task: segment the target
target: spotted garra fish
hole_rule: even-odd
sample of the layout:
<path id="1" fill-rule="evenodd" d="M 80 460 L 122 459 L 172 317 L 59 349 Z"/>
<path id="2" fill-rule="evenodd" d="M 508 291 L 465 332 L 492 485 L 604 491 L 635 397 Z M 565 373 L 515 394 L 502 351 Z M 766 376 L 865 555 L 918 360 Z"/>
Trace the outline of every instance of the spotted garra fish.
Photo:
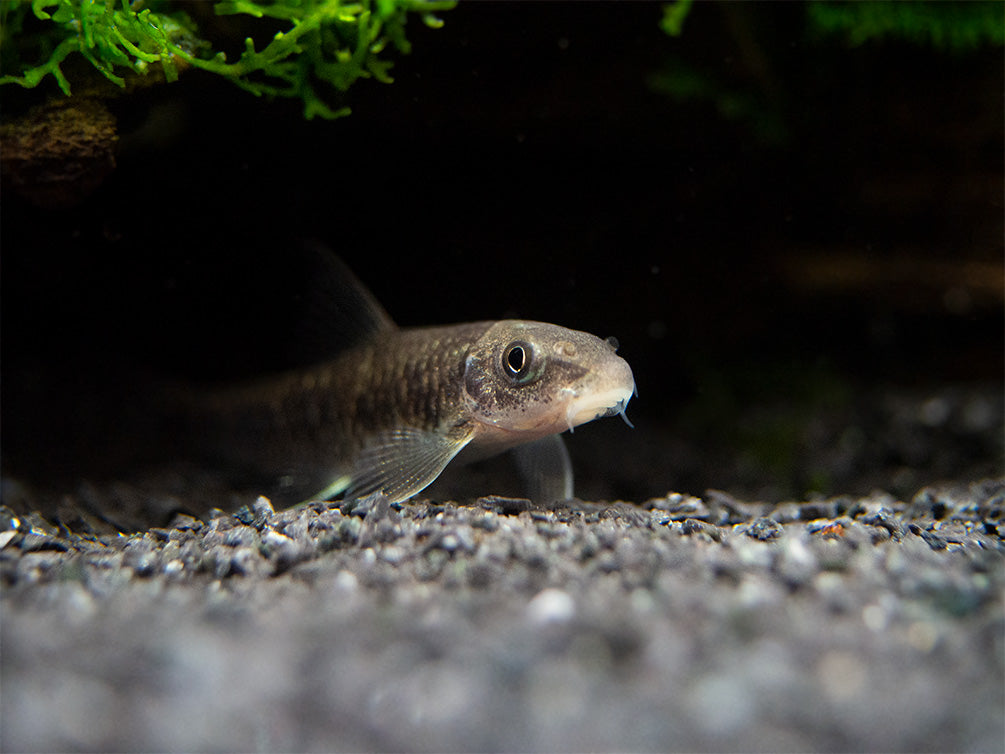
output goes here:
<path id="1" fill-rule="evenodd" d="M 556 500 L 573 496 L 571 464 L 559 434 L 599 417 L 619 414 L 627 421 L 625 409 L 636 388 L 628 362 L 616 355 L 616 341 L 545 323 L 513 319 L 421 328 L 398 328 L 363 285 L 333 256 L 326 264 L 337 276 L 338 317 L 353 331 L 352 343 L 321 363 L 237 387 L 216 390 L 198 400 L 197 438 L 203 450 L 271 477 L 291 500 L 359 497 L 380 490 L 393 502 L 404 501 L 429 486 L 454 459 L 474 460 L 517 448 L 517 461 L 529 483 L 531 496 Z"/>

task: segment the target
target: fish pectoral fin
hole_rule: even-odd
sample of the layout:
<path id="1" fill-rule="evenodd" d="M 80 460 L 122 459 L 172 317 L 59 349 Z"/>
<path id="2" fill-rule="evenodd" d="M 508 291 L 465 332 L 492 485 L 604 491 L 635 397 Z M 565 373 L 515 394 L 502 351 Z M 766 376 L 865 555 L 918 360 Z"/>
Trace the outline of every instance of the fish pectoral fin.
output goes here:
<path id="1" fill-rule="evenodd" d="M 573 472 L 570 458 L 562 438 L 558 433 L 513 448 L 512 452 L 519 472 L 527 488 L 528 496 L 537 503 L 544 504 L 564 501 L 573 497 Z"/>
<path id="2" fill-rule="evenodd" d="M 448 464 L 470 441 L 472 437 L 470 433 L 457 437 L 411 428 L 399 428 L 379 433 L 364 449 L 356 460 L 352 474 L 352 481 L 344 497 L 361 497 L 380 490 L 392 502 L 400 502 L 418 493 L 434 481 Z"/>
<path id="3" fill-rule="evenodd" d="M 319 500 L 332 500 L 350 487 L 351 479 L 348 475 L 341 475 L 328 484 L 325 488 L 308 498 L 304 503 Z"/>

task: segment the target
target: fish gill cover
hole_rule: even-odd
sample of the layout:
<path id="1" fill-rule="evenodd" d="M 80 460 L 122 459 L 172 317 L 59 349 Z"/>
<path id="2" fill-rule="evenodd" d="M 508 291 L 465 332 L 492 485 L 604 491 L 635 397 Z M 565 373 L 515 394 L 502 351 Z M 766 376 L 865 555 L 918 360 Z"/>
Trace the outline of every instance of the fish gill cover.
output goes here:
<path id="1" fill-rule="evenodd" d="M 221 76 L 253 94 L 297 98 L 303 101 L 305 117 L 336 118 L 349 113 L 349 107 L 333 107 L 331 102 L 360 78 L 373 78 L 389 84 L 391 63 L 384 55 L 389 45 L 405 55 L 411 50 L 404 31 L 409 14 L 418 14 L 428 26 L 439 27 L 442 22 L 432 14 L 455 7 L 453 0 L 274 0 L 270 2 L 239 0 L 212 4 L 212 15 L 196 4 L 188 7 L 201 18 L 199 23 L 170 0 L 18 0 L 0 3 L 0 73 L 0 83 L 35 88 L 50 74 L 68 97 L 71 93 L 70 80 L 62 68 L 68 57 L 77 52 L 108 80 L 123 88 L 126 84 L 122 69 L 143 75 L 159 68 L 168 82 L 176 81 L 180 70 L 191 66 Z M 219 30 L 222 16 L 245 16 L 257 33 L 243 37 L 243 49 L 232 63 L 202 29 Z"/>

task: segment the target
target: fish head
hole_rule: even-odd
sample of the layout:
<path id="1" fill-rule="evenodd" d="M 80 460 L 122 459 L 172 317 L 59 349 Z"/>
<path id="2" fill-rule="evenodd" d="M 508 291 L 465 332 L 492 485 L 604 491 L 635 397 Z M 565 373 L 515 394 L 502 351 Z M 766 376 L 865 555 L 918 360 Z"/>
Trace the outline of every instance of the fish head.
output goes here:
<path id="1" fill-rule="evenodd" d="M 565 431 L 600 417 L 623 413 L 635 390 L 634 378 L 628 363 L 616 354 L 616 341 L 546 323 L 520 320 L 504 320 L 493 323 L 471 347 L 465 362 L 464 396 L 470 415 L 486 439 L 502 445 L 513 445 Z"/>

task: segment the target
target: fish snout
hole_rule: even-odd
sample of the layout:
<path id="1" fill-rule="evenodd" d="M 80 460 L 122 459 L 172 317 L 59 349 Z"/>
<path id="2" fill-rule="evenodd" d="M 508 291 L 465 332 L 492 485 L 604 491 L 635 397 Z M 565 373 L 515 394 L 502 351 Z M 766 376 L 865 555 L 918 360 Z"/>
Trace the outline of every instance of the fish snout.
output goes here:
<path id="1" fill-rule="evenodd" d="M 626 416 L 627 404 L 636 392 L 634 377 L 628 364 L 624 359 L 612 355 L 594 377 L 591 384 L 578 390 L 566 392 L 569 398 L 566 408 L 566 423 L 570 432 L 578 425 L 600 418 L 620 415 L 629 426 L 633 426 Z"/>

